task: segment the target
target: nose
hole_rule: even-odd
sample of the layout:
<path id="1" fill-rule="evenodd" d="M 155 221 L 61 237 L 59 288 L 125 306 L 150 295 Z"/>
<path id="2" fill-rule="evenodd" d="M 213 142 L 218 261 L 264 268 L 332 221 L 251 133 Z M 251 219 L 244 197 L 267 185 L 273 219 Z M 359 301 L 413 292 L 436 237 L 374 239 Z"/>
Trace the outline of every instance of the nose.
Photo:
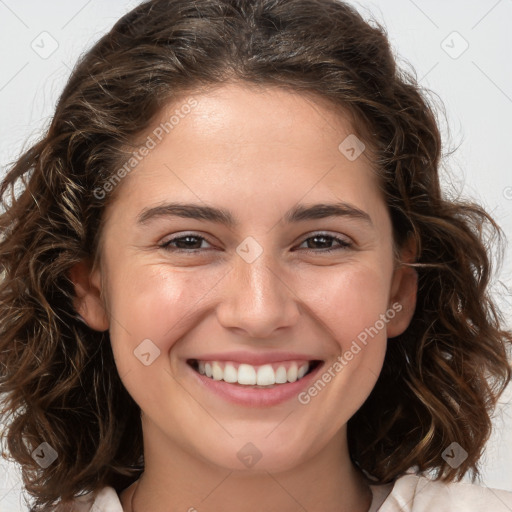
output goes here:
<path id="1" fill-rule="evenodd" d="M 258 258 L 250 263 L 239 257 L 234 258 L 234 267 L 225 279 L 223 297 L 217 309 L 217 317 L 222 326 L 228 329 L 240 331 L 245 336 L 253 338 L 270 338 L 275 330 L 295 326 L 300 314 L 299 307 L 300 300 L 293 287 L 291 276 L 293 272 L 283 270 L 282 266 L 274 259 L 270 252 L 264 251 Z"/>

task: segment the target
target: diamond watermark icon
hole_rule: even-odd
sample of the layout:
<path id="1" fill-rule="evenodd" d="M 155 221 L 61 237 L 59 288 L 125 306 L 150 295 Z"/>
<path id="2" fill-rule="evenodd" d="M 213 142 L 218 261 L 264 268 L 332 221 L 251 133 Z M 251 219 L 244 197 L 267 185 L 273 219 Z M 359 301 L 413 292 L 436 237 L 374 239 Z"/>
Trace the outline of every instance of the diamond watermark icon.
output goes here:
<path id="1" fill-rule="evenodd" d="M 442 458 L 453 468 L 458 468 L 464 461 L 468 456 L 468 454 L 461 445 L 456 442 L 452 442 L 442 453 Z"/>
<path id="2" fill-rule="evenodd" d="M 134 351 L 134 355 L 146 366 L 151 365 L 159 356 L 161 352 L 157 345 L 149 339 L 144 339 L 136 348 Z"/>
<path id="3" fill-rule="evenodd" d="M 240 243 L 236 250 L 236 251 L 247 263 L 251 263 L 257 259 L 261 255 L 263 251 L 262 247 L 253 237 L 249 236 Z"/>
<path id="4" fill-rule="evenodd" d="M 365 144 L 354 134 L 350 134 L 342 141 L 338 147 L 339 151 L 350 161 L 354 161 L 364 152 L 365 148 Z"/>
<path id="5" fill-rule="evenodd" d="M 47 468 L 49 466 L 57 459 L 58 455 L 56 451 L 46 442 L 42 442 L 31 454 L 32 458 L 43 468 Z"/>
<path id="6" fill-rule="evenodd" d="M 258 448 L 254 444 L 249 442 L 242 447 L 237 453 L 238 458 L 246 467 L 251 468 L 262 458 L 262 454 Z"/>
<path id="7" fill-rule="evenodd" d="M 457 59 L 469 48 L 469 44 L 467 40 L 457 31 L 452 31 L 441 43 L 441 48 L 453 59 Z"/>
<path id="8" fill-rule="evenodd" d="M 59 45 L 57 41 L 51 34 L 46 31 L 42 31 L 31 43 L 31 48 L 43 59 L 47 59 L 58 49 Z"/>

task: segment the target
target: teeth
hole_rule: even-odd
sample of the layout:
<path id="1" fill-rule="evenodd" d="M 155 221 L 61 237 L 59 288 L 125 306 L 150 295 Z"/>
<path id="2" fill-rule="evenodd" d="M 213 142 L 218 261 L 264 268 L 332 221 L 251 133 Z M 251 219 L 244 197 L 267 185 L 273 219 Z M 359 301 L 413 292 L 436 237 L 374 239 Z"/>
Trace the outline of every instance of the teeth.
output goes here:
<path id="1" fill-rule="evenodd" d="M 308 371 L 310 366 L 309 362 L 303 363 L 299 363 L 295 362 L 277 365 L 267 364 L 258 367 L 244 363 L 239 364 L 237 369 L 236 363 L 229 362 L 223 363 L 216 361 L 206 362 L 202 361 L 198 361 L 198 369 L 199 373 L 215 380 L 223 380 L 229 383 L 236 383 L 249 386 L 272 386 L 276 384 L 292 383 L 304 377 Z"/>
<path id="2" fill-rule="evenodd" d="M 309 369 L 305 366 L 301 366 L 298 370 L 297 375 L 297 380 L 301 379 L 306 373 L 308 370 Z"/>
<path id="3" fill-rule="evenodd" d="M 262 366 L 258 368 L 257 375 L 257 380 L 256 384 L 264 386 L 271 385 L 275 384 L 275 373 L 271 365 L 267 364 Z"/>
<path id="4" fill-rule="evenodd" d="M 238 383 L 246 385 L 256 385 L 256 378 L 257 378 L 255 369 L 253 366 L 245 364 L 240 364 L 238 371 Z"/>
<path id="5" fill-rule="evenodd" d="M 226 364 L 224 371 L 223 379 L 225 382 L 232 383 L 236 383 L 238 380 L 238 373 L 236 368 L 231 364 Z"/>
<path id="6" fill-rule="evenodd" d="M 287 372 L 284 366 L 279 366 L 275 374 L 275 382 L 279 384 L 282 383 L 286 383 L 287 381 Z"/>
<path id="7" fill-rule="evenodd" d="M 215 380 L 219 380 L 223 379 L 224 373 L 221 367 L 218 362 L 213 362 L 212 365 L 212 378 Z"/>
<path id="8" fill-rule="evenodd" d="M 295 382 L 297 379 L 297 366 L 294 362 L 288 370 L 287 373 L 287 380 L 290 382 Z"/>

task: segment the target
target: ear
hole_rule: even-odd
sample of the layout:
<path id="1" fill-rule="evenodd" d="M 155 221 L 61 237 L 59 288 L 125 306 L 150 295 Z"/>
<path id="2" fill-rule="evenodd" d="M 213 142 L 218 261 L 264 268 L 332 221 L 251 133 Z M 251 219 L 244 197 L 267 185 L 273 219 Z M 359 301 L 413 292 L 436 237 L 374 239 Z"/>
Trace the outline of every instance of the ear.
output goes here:
<path id="1" fill-rule="evenodd" d="M 400 252 L 400 258 L 394 271 L 390 291 L 389 307 L 393 309 L 396 313 L 394 317 L 390 319 L 387 325 L 387 334 L 388 338 L 393 338 L 403 333 L 409 325 L 413 316 L 416 306 L 418 283 L 418 276 L 416 270 L 403 264 L 406 263 L 412 263 L 416 260 L 415 236 L 410 236 L 405 245 Z"/>
<path id="2" fill-rule="evenodd" d="M 109 326 L 108 318 L 101 296 L 101 274 L 99 268 L 91 273 L 91 265 L 89 260 L 82 260 L 69 269 L 69 276 L 74 286 L 75 292 L 75 297 L 73 301 L 73 306 L 75 310 L 90 328 L 99 331 L 103 331 L 108 330 Z"/>

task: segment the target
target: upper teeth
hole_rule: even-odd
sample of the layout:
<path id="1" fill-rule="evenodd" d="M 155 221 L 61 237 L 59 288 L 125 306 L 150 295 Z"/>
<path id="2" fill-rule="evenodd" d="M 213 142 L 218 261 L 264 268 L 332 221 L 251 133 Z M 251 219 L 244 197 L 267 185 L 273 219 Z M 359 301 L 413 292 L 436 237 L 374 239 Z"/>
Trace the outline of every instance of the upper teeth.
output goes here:
<path id="1" fill-rule="evenodd" d="M 216 380 L 223 380 L 229 383 L 236 383 L 244 385 L 257 385 L 264 386 L 289 382 L 294 382 L 304 376 L 309 371 L 309 362 L 290 362 L 257 366 L 242 363 L 211 361 L 198 361 L 198 368 L 200 373 Z"/>

